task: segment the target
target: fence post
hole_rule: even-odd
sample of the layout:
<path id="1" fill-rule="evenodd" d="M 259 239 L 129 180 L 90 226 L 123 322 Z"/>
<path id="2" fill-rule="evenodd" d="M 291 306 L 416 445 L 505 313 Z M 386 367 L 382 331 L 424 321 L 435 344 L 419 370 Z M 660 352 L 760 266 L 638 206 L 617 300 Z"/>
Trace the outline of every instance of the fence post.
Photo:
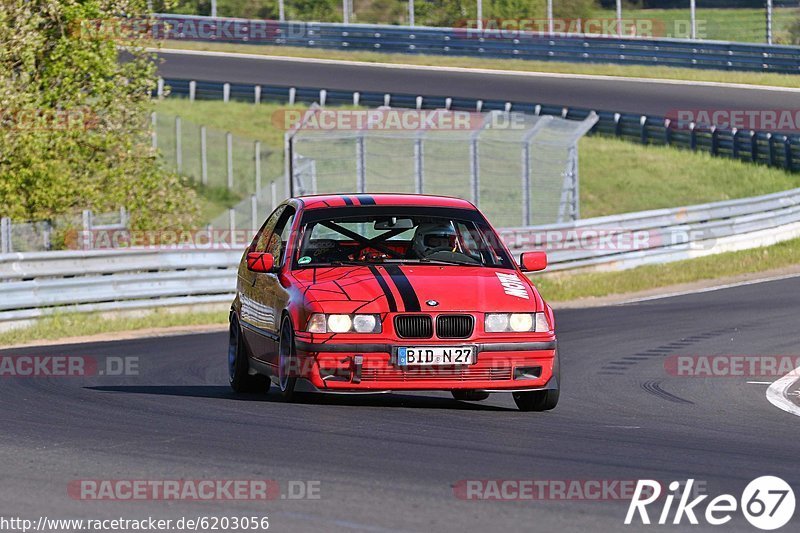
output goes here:
<path id="1" fill-rule="evenodd" d="M 739 131 L 737 128 L 732 128 L 732 158 L 738 160 L 739 156 L 738 135 Z"/>
<path id="2" fill-rule="evenodd" d="M 359 132 L 356 142 L 356 164 L 357 182 L 356 187 L 358 193 L 366 193 L 366 170 L 365 141 L 363 132 Z"/>
<path id="3" fill-rule="evenodd" d="M 664 142 L 667 146 L 671 145 L 672 136 L 671 133 L 671 119 L 667 118 L 664 122 Z"/>
<path id="4" fill-rule="evenodd" d="M 254 90 L 254 103 L 256 104 L 260 104 L 261 102 L 261 95 L 262 89 L 261 85 L 255 85 Z"/>
<path id="5" fill-rule="evenodd" d="M 254 233 L 258 230 L 258 208 L 257 197 L 255 194 L 251 196 L 251 228 Z"/>
<path id="6" fill-rule="evenodd" d="M 270 206 L 272 211 L 276 208 L 277 204 L 277 186 L 275 181 L 272 181 L 270 185 L 271 202 Z"/>
<path id="7" fill-rule="evenodd" d="M 769 166 L 775 166 L 775 156 L 774 139 L 772 133 L 768 132 L 766 136 L 768 147 L 768 162 Z"/>
<path id="8" fill-rule="evenodd" d="M 151 114 L 152 144 L 152 148 L 154 151 L 158 149 L 157 128 L 157 114 L 154 110 Z"/>
<path id="9" fill-rule="evenodd" d="M 646 145 L 648 144 L 648 133 L 647 128 L 648 116 L 642 115 L 640 119 L 640 140 L 641 144 Z"/>
<path id="10" fill-rule="evenodd" d="M 92 212 L 89 210 L 83 210 L 82 213 L 83 241 L 81 248 L 85 250 L 86 249 L 91 249 L 93 240 L 91 235 L 92 221 Z"/>
<path id="11" fill-rule="evenodd" d="M 0 252 L 5 253 L 12 253 L 11 236 L 11 222 L 10 218 L 6 217 L 2 217 L 0 220 Z"/>
<path id="12" fill-rule="evenodd" d="M 696 124 L 692 121 L 689 126 L 690 132 L 690 149 L 694 151 L 696 151 L 697 147 L 697 143 Z"/>
<path id="13" fill-rule="evenodd" d="M 622 118 L 620 113 L 614 113 L 614 125 L 615 123 L 614 132 L 616 137 L 620 137 L 622 132 L 622 125 L 621 118 Z"/>
<path id="14" fill-rule="evenodd" d="M 42 239 L 43 237 L 43 247 L 45 251 L 51 251 L 51 239 L 52 227 L 51 222 L 47 220 L 43 223 L 44 225 Z"/>
<path id="15" fill-rule="evenodd" d="M 530 157 L 530 144 L 527 142 L 523 142 L 522 145 L 521 161 L 522 165 L 522 226 L 528 226 L 531 224 L 530 220 L 530 184 L 531 180 Z"/>
<path id="16" fill-rule="evenodd" d="M 229 102 L 230 96 L 230 83 L 224 83 L 223 86 L 223 100 L 225 103 Z"/>
<path id="17" fill-rule="evenodd" d="M 122 205 L 119 209 L 120 221 L 120 225 L 125 228 L 127 228 L 129 220 L 128 219 L 128 214 L 127 209 L 123 206 Z"/>
<path id="18" fill-rule="evenodd" d="M 292 87 L 290 88 L 289 89 L 289 105 L 294 105 L 296 100 L 296 88 Z"/>
<path id="19" fill-rule="evenodd" d="M 228 189 L 233 189 L 234 184 L 233 171 L 233 143 L 232 134 L 227 131 L 226 136 L 227 167 L 227 185 Z"/>
<path id="20" fill-rule="evenodd" d="M 784 168 L 791 172 L 794 170 L 793 159 L 793 155 L 792 142 L 791 138 L 787 135 L 784 142 Z"/>
<path id="21" fill-rule="evenodd" d="M 715 125 L 711 127 L 711 155 L 717 155 L 719 150 L 718 148 L 719 142 L 719 138 L 718 140 L 719 135 L 717 127 Z"/>
<path id="22" fill-rule="evenodd" d="M 207 130 L 205 126 L 201 126 L 200 131 L 201 171 L 201 182 L 204 186 L 208 184 L 208 172 L 207 149 Z"/>
<path id="23" fill-rule="evenodd" d="M 165 90 L 165 83 L 163 78 L 159 77 L 157 81 L 157 95 L 158 99 L 163 99 Z"/>
<path id="24" fill-rule="evenodd" d="M 477 136 L 473 134 L 470 139 L 470 186 L 472 202 L 477 206 L 479 206 L 479 198 L 480 193 L 479 186 L 479 164 L 478 141 Z"/>
<path id="25" fill-rule="evenodd" d="M 417 135 L 414 142 L 414 158 L 415 180 L 415 194 L 422 194 L 424 190 L 424 151 L 423 138 L 421 135 Z"/>
<path id="26" fill-rule="evenodd" d="M 189 98 L 190 102 L 194 102 L 196 97 L 196 81 L 192 79 L 189 83 Z"/>
<path id="27" fill-rule="evenodd" d="M 180 116 L 175 116 L 175 138 L 176 160 L 176 168 L 178 173 L 182 173 L 182 153 L 181 130 L 181 120 Z"/>
<path id="28" fill-rule="evenodd" d="M 766 0 L 766 41 L 768 45 L 773 45 L 773 0 Z"/>
<path id="29" fill-rule="evenodd" d="M 235 232 L 236 227 L 235 220 L 235 209 L 233 208 L 229 208 L 228 212 L 229 218 L 229 229 L 232 237 L 234 232 Z"/>
<path id="30" fill-rule="evenodd" d="M 255 155 L 254 153 L 255 175 L 255 192 L 256 196 L 260 196 L 261 190 L 261 182 L 262 178 L 261 173 L 261 141 L 254 141 L 254 147 Z"/>
<path id="31" fill-rule="evenodd" d="M 756 162 L 758 161 L 759 152 L 758 147 L 758 141 L 756 132 L 754 130 L 750 130 L 750 143 L 751 157 L 751 161 Z"/>

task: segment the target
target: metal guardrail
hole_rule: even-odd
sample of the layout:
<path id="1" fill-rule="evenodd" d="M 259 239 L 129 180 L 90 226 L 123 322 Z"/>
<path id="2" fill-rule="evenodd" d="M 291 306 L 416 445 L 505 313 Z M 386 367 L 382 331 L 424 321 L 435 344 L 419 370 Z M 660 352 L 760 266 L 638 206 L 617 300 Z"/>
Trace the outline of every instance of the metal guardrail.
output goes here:
<path id="1" fill-rule="evenodd" d="M 645 39 L 633 37 L 594 37 L 577 34 L 562 35 L 519 32 L 509 35 L 501 31 L 426 27 L 409 27 L 359 24 L 299 23 L 185 15 L 155 15 L 160 22 L 154 30 L 160 37 L 180 40 L 225 42 L 245 44 L 280 45 L 315 48 L 398 53 L 577 62 L 593 62 L 726 70 L 756 71 L 800 74 L 800 47 L 790 46 L 673 39 Z"/>
<path id="2" fill-rule="evenodd" d="M 0 283 L 0 329 L 52 313 L 115 310 L 226 302 L 232 298 L 241 250 L 175 250 L 131 249 L 20 253 L 0 255 L 0 278 L 7 281 Z M 788 191 L 750 198 L 671 209 L 663 209 L 603 217 L 547 226 L 501 229 L 500 233 L 515 255 L 525 250 L 547 248 L 536 243 L 550 243 L 550 271 L 585 269 L 600 270 L 619 270 L 768 245 L 800 236 L 800 188 Z M 606 246 L 604 242 L 639 242 L 630 247 Z"/>
<path id="3" fill-rule="evenodd" d="M 796 172 L 800 171 L 800 135 L 765 131 L 726 129 L 701 124 L 677 125 L 667 118 L 651 115 L 642 115 L 590 109 L 488 99 L 456 98 L 434 95 L 327 90 L 322 88 L 271 86 L 176 79 L 166 79 L 160 82 L 157 94 L 164 94 L 165 86 L 170 87 L 170 94 L 205 100 L 218 99 L 257 102 L 304 103 L 311 104 L 317 102 L 322 105 L 359 105 L 367 107 L 385 106 L 430 109 L 448 109 L 474 111 L 511 110 L 540 115 L 551 115 L 584 121 L 592 112 L 597 112 L 598 120 L 591 133 L 608 135 L 647 145 L 665 145 L 705 152 L 718 156 L 763 164 Z"/>

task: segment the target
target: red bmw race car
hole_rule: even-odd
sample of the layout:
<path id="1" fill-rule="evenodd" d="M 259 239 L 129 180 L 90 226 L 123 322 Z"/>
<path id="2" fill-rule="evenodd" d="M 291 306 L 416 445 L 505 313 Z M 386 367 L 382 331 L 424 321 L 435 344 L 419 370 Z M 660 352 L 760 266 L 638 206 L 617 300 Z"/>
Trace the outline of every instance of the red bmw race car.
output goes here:
<path id="1" fill-rule="evenodd" d="M 543 252 L 523 253 L 520 270 L 491 226 L 475 206 L 465 200 L 432 196 L 389 194 L 304 196 L 285 201 L 269 216 L 246 251 L 238 270 L 237 292 L 230 313 L 229 374 L 231 387 L 238 392 L 267 391 L 273 381 L 287 400 L 299 392 L 350 393 L 435 390 L 450 391 L 457 400 L 481 400 L 496 392 L 510 392 L 522 411 L 541 411 L 555 408 L 559 397 L 559 366 L 553 312 L 523 272 L 544 270 L 548 260 Z"/>

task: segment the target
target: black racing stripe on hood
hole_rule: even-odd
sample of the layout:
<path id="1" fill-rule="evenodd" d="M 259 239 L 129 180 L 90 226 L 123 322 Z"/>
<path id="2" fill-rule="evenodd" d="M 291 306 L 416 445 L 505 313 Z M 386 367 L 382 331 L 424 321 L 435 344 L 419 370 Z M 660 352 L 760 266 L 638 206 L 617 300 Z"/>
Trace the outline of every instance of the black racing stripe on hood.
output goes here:
<path id="1" fill-rule="evenodd" d="M 397 312 L 397 304 L 395 299 L 388 284 L 375 266 L 369 266 L 369 269 L 372 273 L 376 279 L 379 285 L 383 291 L 388 303 L 390 312 Z"/>
<path id="2" fill-rule="evenodd" d="M 408 279 L 399 266 L 395 265 L 388 265 L 384 267 L 400 293 L 404 306 L 406 312 L 417 312 L 421 311 L 420 303 L 417 295 L 413 287 Z"/>

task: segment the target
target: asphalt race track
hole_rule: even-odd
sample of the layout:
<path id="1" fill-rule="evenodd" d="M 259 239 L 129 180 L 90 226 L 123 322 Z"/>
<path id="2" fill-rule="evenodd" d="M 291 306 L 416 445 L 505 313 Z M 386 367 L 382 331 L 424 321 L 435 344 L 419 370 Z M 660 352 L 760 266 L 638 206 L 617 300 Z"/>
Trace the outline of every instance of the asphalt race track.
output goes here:
<path id="1" fill-rule="evenodd" d="M 794 109 L 800 106 L 800 91 L 776 90 L 666 83 L 654 81 L 641 82 L 622 79 L 596 79 L 542 76 L 525 76 L 479 72 L 453 72 L 435 68 L 410 70 L 401 66 L 393 68 L 377 67 L 367 64 L 359 65 L 302 61 L 197 55 L 161 51 L 160 73 L 162 77 L 224 82 L 323 88 L 331 90 L 356 90 L 471 98 L 498 99 L 662 116 L 674 110 L 703 110 Z"/>
<path id="2" fill-rule="evenodd" d="M 274 531 L 586 531 L 651 530 L 659 526 L 623 527 L 626 501 L 468 501 L 455 497 L 453 487 L 461 480 L 505 479 L 570 480 L 702 480 L 711 496 L 729 492 L 738 499 L 748 481 L 768 473 L 797 484 L 800 452 L 800 420 L 765 401 L 765 384 L 748 384 L 745 378 L 678 378 L 665 373 L 664 358 L 672 354 L 799 354 L 797 307 L 800 278 L 612 307 L 557 312 L 565 383 L 559 408 L 549 413 L 518 413 L 509 395 L 495 395 L 481 403 L 460 403 L 441 393 L 318 398 L 312 402 L 286 405 L 274 393 L 267 396 L 236 396 L 226 385 L 226 333 L 2 351 L 0 355 L 138 356 L 140 376 L 77 378 L 0 378 L 0 462 L 3 466 L 0 504 L 3 516 L 86 518 L 267 515 Z M 290 480 L 319 480 L 320 499 L 247 502 L 79 501 L 67 496 L 68 482 L 81 479 L 268 479 L 280 481 L 283 494 Z M 722 530 L 754 531 L 739 512 Z M 661 530 L 687 530 L 685 520 L 682 527 L 661 526 Z"/>

